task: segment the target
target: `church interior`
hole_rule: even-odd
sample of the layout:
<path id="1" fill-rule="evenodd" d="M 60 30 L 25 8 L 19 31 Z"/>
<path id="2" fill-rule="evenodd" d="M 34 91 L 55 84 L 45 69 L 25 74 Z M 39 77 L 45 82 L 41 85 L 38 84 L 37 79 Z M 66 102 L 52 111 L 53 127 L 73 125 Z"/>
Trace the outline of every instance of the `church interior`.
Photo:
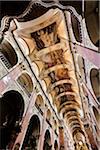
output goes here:
<path id="1" fill-rule="evenodd" d="M 26 1 L 18 0 L 16 1 L 1 1 L 0 4 L 0 68 L 0 150 L 100 150 L 100 70 L 99 43 L 100 39 L 99 34 L 99 0 L 92 1 L 82 0 L 34 0 Z"/>

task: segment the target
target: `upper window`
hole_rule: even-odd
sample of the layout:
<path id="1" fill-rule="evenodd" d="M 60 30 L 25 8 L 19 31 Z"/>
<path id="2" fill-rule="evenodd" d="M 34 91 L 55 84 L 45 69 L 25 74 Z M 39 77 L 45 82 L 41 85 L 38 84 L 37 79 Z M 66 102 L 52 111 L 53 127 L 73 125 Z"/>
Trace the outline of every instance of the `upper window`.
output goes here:
<path id="1" fill-rule="evenodd" d="M 8 41 L 4 40 L 0 45 L 0 57 L 1 59 L 8 69 L 9 69 L 16 65 L 18 61 L 18 58 L 16 53 L 14 49 Z"/>
<path id="2" fill-rule="evenodd" d="M 30 96 L 33 90 L 33 83 L 31 78 L 27 73 L 23 73 L 22 75 L 21 73 L 21 77 L 20 75 L 17 80 L 20 85 L 21 85 L 24 90 L 25 90 L 26 94 L 28 94 L 28 96 Z"/>
<path id="3" fill-rule="evenodd" d="M 75 38 L 77 42 L 82 42 L 82 40 L 80 34 L 80 28 L 79 21 L 72 15 L 71 14 L 71 19 L 73 31 Z"/>

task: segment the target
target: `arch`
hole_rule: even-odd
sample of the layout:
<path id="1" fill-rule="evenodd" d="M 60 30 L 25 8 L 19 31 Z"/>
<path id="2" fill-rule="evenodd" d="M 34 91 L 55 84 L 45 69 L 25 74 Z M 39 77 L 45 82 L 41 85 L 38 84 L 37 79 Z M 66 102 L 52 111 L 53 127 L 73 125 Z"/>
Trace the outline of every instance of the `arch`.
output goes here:
<path id="1" fill-rule="evenodd" d="M 99 126 L 100 122 L 100 115 L 97 109 L 93 106 L 92 108 L 93 110 L 94 115 Z"/>
<path id="2" fill-rule="evenodd" d="M 99 32 L 99 20 L 98 22 L 99 18 L 99 1 L 90 1 L 92 2 L 88 1 L 85 1 L 85 15 L 84 13 L 85 16 L 86 26 L 88 33 L 89 36 L 91 40 L 95 46 L 99 47 L 99 39 L 100 41 Z M 93 26 L 92 24 L 93 21 Z"/>
<path id="3" fill-rule="evenodd" d="M 96 97 L 98 101 L 99 103 L 100 101 L 100 89 L 99 91 L 100 87 L 100 80 L 99 75 L 100 73 L 98 69 L 94 68 L 92 70 L 91 68 L 90 75 L 90 79 L 93 90 Z"/>
<path id="4" fill-rule="evenodd" d="M 44 141 L 43 150 L 48 150 L 46 149 L 52 150 L 51 139 L 51 138 L 49 130 L 46 130 L 44 138 Z"/>
<path id="5" fill-rule="evenodd" d="M 71 15 L 71 19 L 72 27 L 75 38 L 77 42 L 82 42 L 82 39 L 80 35 L 80 29 L 79 31 L 80 27 L 80 24 L 78 23 L 80 23 L 77 18 L 73 15 Z"/>
<path id="6" fill-rule="evenodd" d="M 4 63 L 8 69 L 9 69 L 16 65 L 18 61 L 18 58 L 16 53 L 14 49 L 10 43 L 6 40 L 5 40 L 1 43 L 0 48 L 0 57 L 1 59 Z"/>
<path id="7" fill-rule="evenodd" d="M 54 145 L 54 150 L 58 150 L 58 144 L 56 139 Z"/>
<path id="8" fill-rule="evenodd" d="M 22 118 L 24 111 L 24 101 L 22 95 L 17 91 L 12 90 L 10 91 L 9 91 L 5 93 L 4 94 L 0 100 L 0 107 L 1 105 L 0 112 L 0 130 L 1 136 L 0 134 L 1 138 L 0 147 L 1 149 L 5 149 L 7 146 L 9 150 L 12 149 L 12 145 L 13 145 L 18 133 L 20 132 L 20 122 Z"/>
<path id="9" fill-rule="evenodd" d="M 38 116 L 37 115 L 33 115 L 30 120 L 27 130 L 24 140 L 23 144 L 22 149 L 27 149 L 25 148 L 32 149 L 36 150 L 38 145 L 39 138 L 40 134 L 40 129 L 41 125 L 40 124 L 40 120 Z"/>
<path id="10" fill-rule="evenodd" d="M 33 82 L 30 76 L 26 73 L 22 73 L 18 78 L 17 80 L 18 82 L 22 87 L 29 96 L 32 92 L 33 90 Z"/>
<path id="11" fill-rule="evenodd" d="M 35 105 L 41 109 L 42 111 L 44 107 L 44 101 L 41 95 L 38 95 L 36 99 Z"/>

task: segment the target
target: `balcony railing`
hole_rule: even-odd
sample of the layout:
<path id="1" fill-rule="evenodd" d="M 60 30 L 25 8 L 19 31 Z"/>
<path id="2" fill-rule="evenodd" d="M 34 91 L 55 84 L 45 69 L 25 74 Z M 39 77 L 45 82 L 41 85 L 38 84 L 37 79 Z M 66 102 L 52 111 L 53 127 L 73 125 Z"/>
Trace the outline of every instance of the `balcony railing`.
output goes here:
<path id="1" fill-rule="evenodd" d="M 10 69 L 12 66 L 11 65 L 5 56 L 0 52 L 0 58 L 7 68 Z"/>

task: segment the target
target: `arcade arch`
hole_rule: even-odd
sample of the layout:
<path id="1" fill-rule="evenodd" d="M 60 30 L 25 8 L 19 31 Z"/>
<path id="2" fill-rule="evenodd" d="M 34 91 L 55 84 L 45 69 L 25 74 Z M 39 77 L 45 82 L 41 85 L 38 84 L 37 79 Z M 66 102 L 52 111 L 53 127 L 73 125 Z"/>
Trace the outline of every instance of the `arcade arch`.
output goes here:
<path id="1" fill-rule="evenodd" d="M 40 127 L 41 129 L 40 121 L 39 117 L 37 115 L 33 115 L 30 120 L 26 134 L 24 140 L 23 144 L 22 149 L 30 149 L 31 150 L 32 149 L 37 150 L 38 144 L 40 133 Z"/>
<path id="2" fill-rule="evenodd" d="M 29 96 L 30 96 L 33 90 L 33 82 L 30 76 L 26 73 L 22 73 L 18 78 L 17 81 L 25 91 Z"/>
<path id="3" fill-rule="evenodd" d="M 50 133 L 49 130 L 46 130 L 44 138 L 44 141 L 43 150 L 52 150 L 51 139 Z"/>
<path id="4" fill-rule="evenodd" d="M 56 139 L 54 145 L 54 150 L 58 150 L 58 144 Z"/>
<path id="5" fill-rule="evenodd" d="M 10 150 L 11 150 L 14 143 L 16 139 L 17 135 L 20 131 L 21 130 L 20 127 L 20 122 L 22 119 L 22 118 L 24 111 L 24 101 L 22 96 L 18 91 L 10 90 L 12 91 L 7 91 L 7 92 L 3 94 L 2 98 L 0 100 L 0 107 L 1 105 L 0 112 L 0 130 L 1 136 L 0 134 L 1 138 L 0 147 L 2 149 L 6 149 L 6 148 Z"/>

